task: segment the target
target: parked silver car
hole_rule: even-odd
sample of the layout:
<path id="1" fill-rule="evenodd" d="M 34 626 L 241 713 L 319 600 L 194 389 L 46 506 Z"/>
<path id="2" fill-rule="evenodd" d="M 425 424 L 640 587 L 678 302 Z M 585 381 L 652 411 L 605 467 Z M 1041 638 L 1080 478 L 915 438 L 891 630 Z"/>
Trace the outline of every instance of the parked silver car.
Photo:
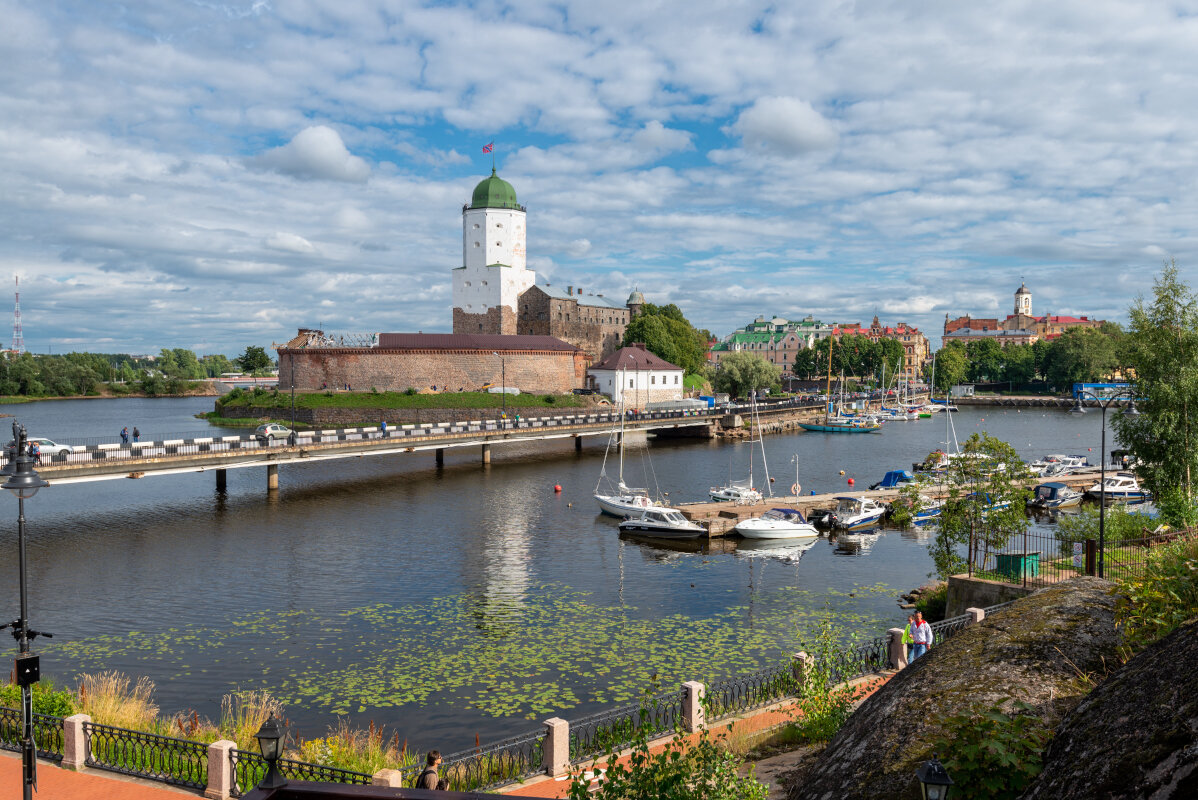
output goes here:
<path id="1" fill-rule="evenodd" d="M 255 431 L 255 438 L 261 443 L 266 444 L 270 444 L 277 440 L 286 440 L 292 436 L 292 431 L 285 426 L 275 423 L 266 423 L 258 427 Z"/>

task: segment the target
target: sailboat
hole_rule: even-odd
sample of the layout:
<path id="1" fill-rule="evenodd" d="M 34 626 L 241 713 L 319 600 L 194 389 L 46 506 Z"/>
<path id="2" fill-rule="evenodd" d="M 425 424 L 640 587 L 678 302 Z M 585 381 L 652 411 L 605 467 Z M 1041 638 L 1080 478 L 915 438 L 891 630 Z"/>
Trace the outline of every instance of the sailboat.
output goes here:
<path id="1" fill-rule="evenodd" d="M 614 427 L 609 436 L 603 464 L 595 490 L 594 497 L 603 512 L 621 518 L 639 514 L 650 509 L 662 509 L 666 507 L 651 498 L 647 488 L 636 488 L 627 486 L 624 479 L 625 441 L 624 421 L 626 417 L 623 400 L 623 393 L 621 393 L 618 428 Z M 610 480 L 606 471 L 606 465 L 612 446 L 614 440 L 618 449 L 618 480 L 614 487 L 610 487 Z M 603 485 L 606 478 L 609 486 L 605 492 Z"/>
<path id="2" fill-rule="evenodd" d="M 838 415 L 833 417 L 832 412 L 833 402 L 831 398 L 830 384 L 831 378 L 832 348 L 835 343 L 834 339 L 829 342 L 829 352 L 826 395 L 828 399 L 824 421 L 820 423 L 806 423 L 800 422 L 799 426 L 808 431 L 832 433 L 869 433 L 880 432 L 882 427 L 881 423 L 865 419 L 860 419 Z"/>
<path id="3" fill-rule="evenodd" d="M 712 501 L 732 501 L 738 504 L 748 505 L 759 503 L 764 499 L 762 493 L 754 487 L 753 458 L 753 442 L 750 438 L 749 474 L 747 479 L 739 480 L 730 479 L 728 484 L 722 487 L 712 487 L 709 491 L 709 496 Z M 751 431 L 756 430 L 761 449 L 766 478 L 766 485 L 772 497 L 772 490 L 768 474 L 768 467 L 765 463 L 764 444 L 757 415 L 756 398 L 755 392 L 751 400 L 751 418 L 752 424 Z"/>

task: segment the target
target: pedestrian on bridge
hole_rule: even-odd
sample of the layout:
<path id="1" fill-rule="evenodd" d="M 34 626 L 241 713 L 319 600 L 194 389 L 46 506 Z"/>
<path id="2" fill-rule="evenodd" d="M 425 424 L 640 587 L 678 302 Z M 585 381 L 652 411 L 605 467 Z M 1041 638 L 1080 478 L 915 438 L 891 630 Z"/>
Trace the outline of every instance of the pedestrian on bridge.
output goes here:
<path id="1" fill-rule="evenodd" d="M 129 431 L 126 425 L 121 431 L 120 436 L 122 443 L 126 445 L 129 444 Z"/>
<path id="2" fill-rule="evenodd" d="M 140 437 L 140 433 L 139 428 L 135 426 L 132 433 L 134 443 L 138 442 Z"/>

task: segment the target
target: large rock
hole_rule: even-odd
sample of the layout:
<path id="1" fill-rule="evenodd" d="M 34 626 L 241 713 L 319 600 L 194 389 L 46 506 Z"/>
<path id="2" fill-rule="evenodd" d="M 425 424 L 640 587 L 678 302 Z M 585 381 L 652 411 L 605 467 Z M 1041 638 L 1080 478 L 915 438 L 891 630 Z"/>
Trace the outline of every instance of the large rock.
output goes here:
<path id="1" fill-rule="evenodd" d="M 919 798 L 919 789 L 912 776 L 919 765 L 932 756 L 932 743 L 943 734 L 939 721 L 982 703 L 990 705 L 1011 697 L 1028 703 L 1050 728 L 1078 703 L 1086 689 L 1078 673 L 1104 672 L 1114 660 L 1118 638 L 1114 625 L 1114 600 L 1109 583 L 1095 578 L 1078 578 L 1037 592 L 957 634 L 890 679 L 886 685 L 862 704 L 825 750 L 818 766 L 790 791 L 791 800 L 834 798 L 898 800 Z"/>
<path id="2" fill-rule="evenodd" d="M 1198 622 L 1192 621 L 1137 655 L 1090 693 L 1069 713 L 1050 743 L 1040 778 L 1023 796 L 1024 800 L 1083 798 L 1178 800 L 1198 797 Z"/>

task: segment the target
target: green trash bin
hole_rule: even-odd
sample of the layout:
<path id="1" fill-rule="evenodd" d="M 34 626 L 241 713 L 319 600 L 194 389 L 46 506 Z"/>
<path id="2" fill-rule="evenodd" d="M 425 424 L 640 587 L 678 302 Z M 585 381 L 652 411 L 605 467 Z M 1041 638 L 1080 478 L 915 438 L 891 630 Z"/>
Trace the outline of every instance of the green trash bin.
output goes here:
<path id="1" fill-rule="evenodd" d="M 995 572 L 1013 581 L 1021 582 L 1025 576 L 1031 578 L 1039 575 L 1040 551 L 1031 551 L 1031 552 L 996 553 L 996 565 Z"/>

